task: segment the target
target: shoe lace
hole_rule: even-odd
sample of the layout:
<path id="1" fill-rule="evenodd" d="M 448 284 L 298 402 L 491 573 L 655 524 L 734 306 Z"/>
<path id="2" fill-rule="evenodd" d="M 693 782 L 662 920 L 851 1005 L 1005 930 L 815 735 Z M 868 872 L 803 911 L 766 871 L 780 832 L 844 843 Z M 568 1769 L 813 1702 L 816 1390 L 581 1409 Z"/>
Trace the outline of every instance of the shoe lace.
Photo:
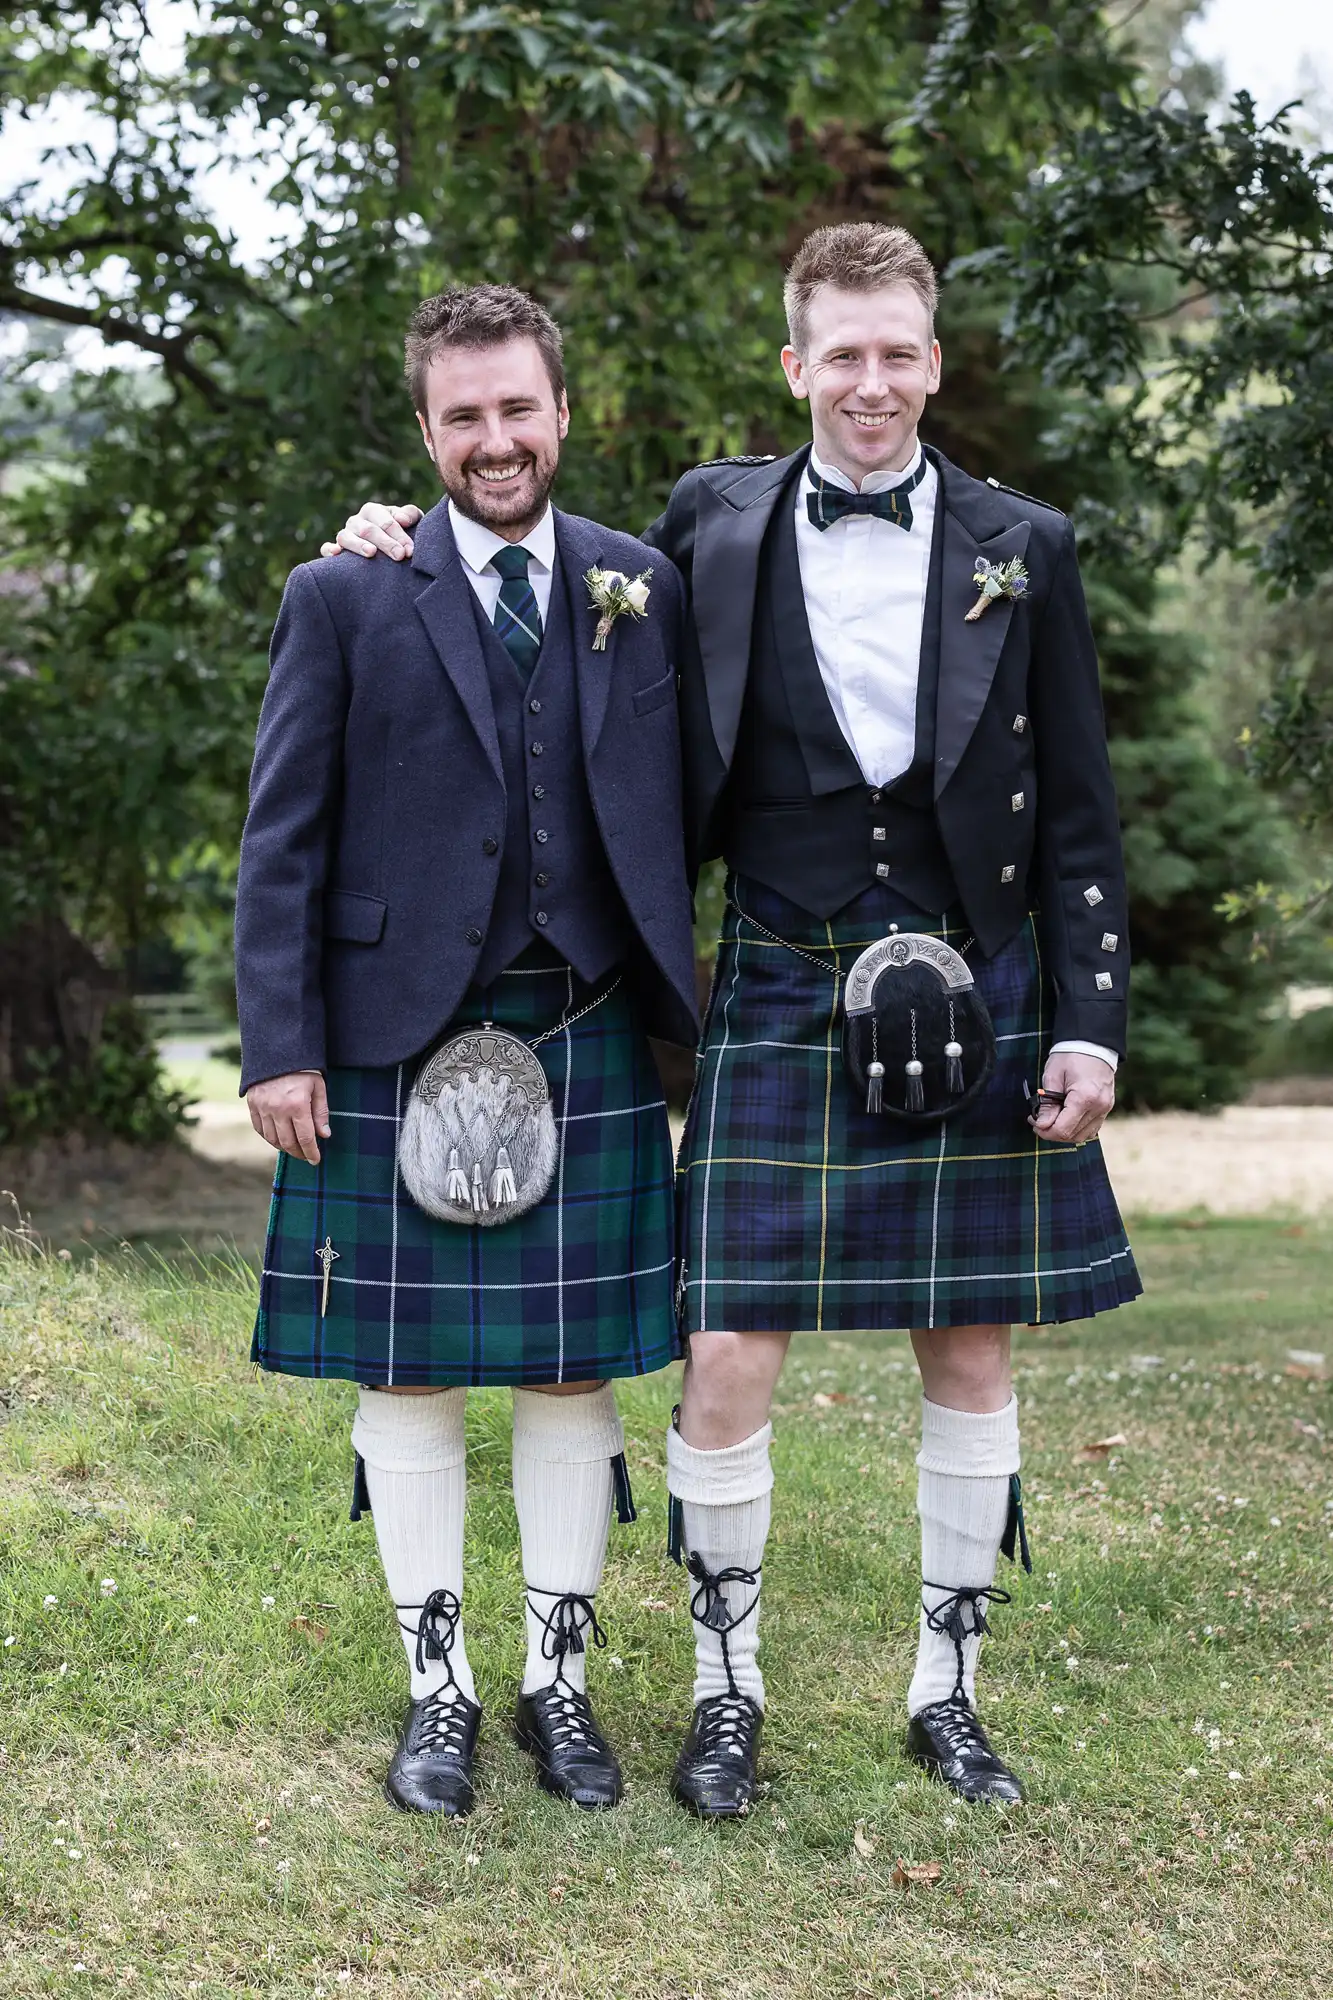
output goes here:
<path id="1" fill-rule="evenodd" d="M 431 1593 L 422 1605 L 397 1604 L 401 1630 L 416 1637 L 415 1663 L 418 1673 L 424 1673 L 428 1662 L 444 1662 L 446 1679 L 424 1699 L 419 1710 L 417 1743 L 422 1750 L 460 1753 L 463 1748 L 469 1705 L 455 1679 L 451 1655 L 458 1638 L 462 1615 L 461 1599 L 453 1591 L 443 1587 Z M 415 1620 L 404 1620 L 402 1612 L 417 1612 Z"/>
<path id="2" fill-rule="evenodd" d="M 750 1614 L 759 1602 L 761 1569 L 751 1570 L 735 1565 L 711 1573 L 698 1554 L 692 1552 L 687 1559 L 686 1569 L 699 1586 L 690 1600 L 691 1617 L 702 1626 L 718 1635 L 731 1701 L 748 1703 L 736 1681 L 731 1663 L 728 1637 Z M 755 1593 L 742 1608 L 733 1612 L 730 1608 L 723 1590 L 727 1584 L 739 1584 Z"/>
<path id="3" fill-rule="evenodd" d="M 419 1750 L 461 1755 L 465 1747 L 468 1718 L 468 1704 L 457 1687 L 446 1683 L 424 1699 L 418 1712 L 417 1746 Z"/>
<path id="4" fill-rule="evenodd" d="M 532 1612 L 543 1624 L 541 1656 L 556 1663 L 556 1680 L 536 1694 L 551 1722 L 553 1742 L 560 1748 L 596 1747 L 601 1741 L 586 1694 L 572 1686 L 564 1673 L 567 1657 L 586 1653 L 588 1645 L 605 1650 L 609 1640 L 597 1617 L 592 1596 L 578 1593 L 556 1594 L 540 1591 L 536 1594 L 555 1598 L 545 1613 L 532 1600 L 535 1587 L 529 1586 L 527 1602 Z"/>
<path id="5" fill-rule="evenodd" d="M 923 1611 L 928 1629 L 946 1636 L 954 1645 L 957 1665 L 956 1682 L 946 1701 L 971 1717 L 972 1711 L 965 1689 L 965 1643 L 968 1638 L 989 1635 L 991 1629 L 986 1616 L 987 1606 L 1012 1603 L 1011 1594 L 996 1586 L 963 1587 L 953 1590 L 927 1581 L 923 1586 Z M 933 1607 L 926 1602 L 924 1591 L 945 1591 L 944 1595 Z"/>
<path id="6" fill-rule="evenodd" d="M 700 1757 L 711 1757 L 719 1754 L 748 1755 L 758 1717 L 756 1706 L 745 1696 L 718 1695 L 701 1702 L 697 1711 L 695 1742 Z"/>

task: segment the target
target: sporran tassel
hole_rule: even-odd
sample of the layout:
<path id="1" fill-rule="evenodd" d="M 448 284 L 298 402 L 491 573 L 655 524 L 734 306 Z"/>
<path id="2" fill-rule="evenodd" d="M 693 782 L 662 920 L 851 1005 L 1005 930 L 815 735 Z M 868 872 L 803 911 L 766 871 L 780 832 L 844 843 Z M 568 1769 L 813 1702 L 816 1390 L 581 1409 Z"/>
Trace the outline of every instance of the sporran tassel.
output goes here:
<path id="1" fill-rule="evenodd" d="M 492 1178 L 490 1196 L 492 1205 L 496 1208 L 512 1204 L 516 1199 L 516 1189 L 510 1157 L 506 1147 L 498 1148 L 496 1170 Z"/>
<path id="2" fill-rule="evenodd" d="M 925 1107 L 923 1076 L 923 1066 L 917 1059 L 906 1064 L 906 1109 L 913 1113 L 921 1113 Z"/>
<path id="3" fill-rule="evenodd" d="M 868 1082 L 866 1111 L 871 1114 L 878 1114 L 882 1112 L 883 1104 L 883 1082 L 885 1067 L 881 1062 L 872 1061 L 867 1070 Z"/>
<path id="4" fill-rule="evenodd" d="M 458 1149 L 451 1149 L 446 1187 L 446 1197 L 449 1202 L 465 1208 L 469 1206 L 471 1198 L 467 1178 L 461 1168 Z"/>
<path id="5" fill-rule="evenodd" d="M 956 1038 L 955 1003 L 949 1002 L 949 1040 L 945 1046 L 946 1066 L 946 1087 L 951 1096 L 963 1095 L 964 1083 L 962 1064 L 963 1049 Z"/>
<path id="6" fill-rule="evenodd" d="M 481 1165 L 478 1161 L 474 1164 L 471 1194 L 471 1202 L 474 1212 L 479 1214 L 489 1212 L 489 1206 L 486 1195 Z"/>

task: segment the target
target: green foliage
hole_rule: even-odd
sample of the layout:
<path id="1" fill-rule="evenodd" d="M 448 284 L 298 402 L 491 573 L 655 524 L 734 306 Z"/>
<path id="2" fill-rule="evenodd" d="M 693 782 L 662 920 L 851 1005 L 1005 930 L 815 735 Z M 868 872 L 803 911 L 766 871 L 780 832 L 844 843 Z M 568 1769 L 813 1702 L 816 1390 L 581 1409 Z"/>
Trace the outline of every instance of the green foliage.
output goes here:
<path id="1" fill-rule="evenodd" d="M 130 1004 L 123 1003 L 109 1011 L 90 1060 L 75 1074 L 57 1046 L 26 1049 L 22 1076 L 0 1095 L 0 1146 L 33 1144 L 57 1134 L 79 1132 L 100 1139 L 118 1139 L 145 1146 L 174 1138 L 185 1119 L 188 1099 L 165 1082 L 143 1022 Z"/>
<path id="2" fill-rule="evenodd" d="M 153 74 L 137 9 L 18 7 L 0 25 L 0 93 L 9 107 L 42 107 L 68 92 L 103 112 L 116 137 L 104 161 L 71 157 L 68 193 L 28 189 L 0 234 L 0 306 L 35 329 L 4 393 L 29 411 L 16 429 L 3 509 L 9 567 L 22 579 L 0 664 L 0 927 L 54 906 L 104 955 L 130 967 L 146 939 L 220 935 L 217 890 L 235 853 L 267 635 L 283 578 L 360 495 L 430 496 L 401 375 L 401 330 L 418 298 L 455 280 L 513 279 L 542 296 L 566 328 L 575 420 L 562 471 L 562 503 L 633 527 L 653 517 L 683 466 L 727 449 L 786 450 L 804 429 L 776 371 L 782 261 L 810 222 L 871 215 L 903 221 L 961 271 L 946 296 L 947 389 L 931 413 L 930 436 L 965 465 L 1069 503 L 1101 485 L 1102 469 L 1029 365 L 1032 267 L 1084 272 L 1032 183 L 1033 161 L 1059 156 L 1119 171 L 1112 135 L 1135 115 L 1132 51 L 1109 36 L 1094 0 L 856 0 L 832 10 L 781 0 L 717 7 L 705 0 L 607 0 L 592 13 L 556 5 L 346 0 L 313 8 L 216 6 L 188 44 L 183 72 Z M 248 264 L 204 209 L 199 134 L 285 206 L 289 240 Z M 52 472 L 51 335 L 88 327 L 153 365 L 74 375 L 58 392 L 66 466 Z M 1004 280 L 1017 291 L 1021 337 L 1002 376 L 996 269 L 973 263 L 1018 218 Z M 1157 144 L 1181 201 L 1211 141 L 1192 126 Z M 1131 698 L 1115 719 L 1125 742 L 1156 727 Z M 1079 184 L 1092 235 L 1101 224 L 1093 182 Z M 1144 782 L 1137 811 L 1159 813 L 1163 788 Z"/>

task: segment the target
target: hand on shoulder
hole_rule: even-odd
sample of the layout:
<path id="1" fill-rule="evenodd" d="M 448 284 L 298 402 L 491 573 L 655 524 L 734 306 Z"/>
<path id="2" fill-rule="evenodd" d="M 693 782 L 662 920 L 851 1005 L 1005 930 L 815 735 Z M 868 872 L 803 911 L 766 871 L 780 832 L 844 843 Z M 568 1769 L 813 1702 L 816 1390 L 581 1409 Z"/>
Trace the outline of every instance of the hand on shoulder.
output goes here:
<path id="1" fill-rule="evenodd" d="M 423 517 L 421 508 L 409 503 L 394 505 L 368 502 L 362 504 L 347 520 L 334 541 L 322 543 L 320 553 L 324 557 L 332 557 L 343 551 L 370 558 L 380 551 L 398 561 L 409 559 L 414 551 L 414 542 L 409 532 Z"/>

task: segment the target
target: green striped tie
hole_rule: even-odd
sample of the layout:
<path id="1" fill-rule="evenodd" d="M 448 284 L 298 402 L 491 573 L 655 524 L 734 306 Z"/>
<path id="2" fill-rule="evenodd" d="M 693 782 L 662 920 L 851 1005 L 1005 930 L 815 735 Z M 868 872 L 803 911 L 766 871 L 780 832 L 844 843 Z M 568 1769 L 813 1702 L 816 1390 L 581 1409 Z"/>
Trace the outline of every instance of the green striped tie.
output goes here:
<path id="1" fill-rule="evenodd" d="M 529 551 L 521 545 L 512 545 L 495 552 L 490 565 L 503 578 L 494 619 L 494 627 L 513 660 L 525 687 L 535 667 L 542 643 L 543 629 L 535 595 L 528 577 Z"/>

